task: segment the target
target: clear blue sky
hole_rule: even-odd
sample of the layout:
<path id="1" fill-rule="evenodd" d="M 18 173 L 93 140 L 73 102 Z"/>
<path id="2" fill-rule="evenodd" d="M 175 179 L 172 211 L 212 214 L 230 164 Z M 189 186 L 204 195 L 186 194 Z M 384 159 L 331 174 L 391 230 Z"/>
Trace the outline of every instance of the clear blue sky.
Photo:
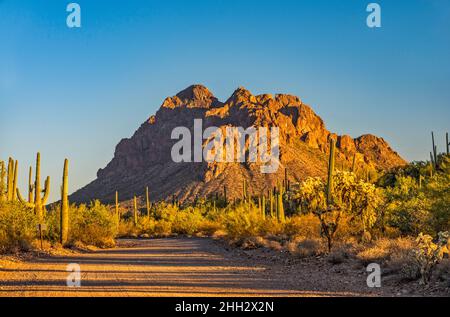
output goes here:
<path id="1" fill-rule="evenodd" d="M 155 113 L 164 98 L 173 95 L 194 82 L 205 84 L 219 99 L 224 100 L 239 86 L 244 86 L 256 94 L 281 92 L 298 95 L 322 117 L 331 131 L 356 137 L 367 132 L 384 137 L 407 160 L 427 159 L 430 151 L 430 130 L 436 131 L 440 150 L 444 149 L 444 133 L 449 130 L 450 106 L 450 0 L 378 1 L 382 8 L 382 28 L 370 30 L 366 25 L 366 6 L 370 1 L 349 0 L 317 1 L 210 0 L 206 1 L 119 1 L 79 0 L 82 12 L 82 29 L 69 29 L 66 25 L 66 5 L 71 1 L 53 0 L 0 0 L 0 158 L 15 157 L 20 163 L 20 186 L 24 190 L 28 166 L 34 163 L 35 152 L 41 151 L 43 174 L 52 176 L 52 200 L 58 197 L 64 157 L 70 158 L 71 192 L 93 180 L 98 169 L 105 166 L 113 156 L 115 146 L 121 138 L 129 137 L 148 116 Z"/>

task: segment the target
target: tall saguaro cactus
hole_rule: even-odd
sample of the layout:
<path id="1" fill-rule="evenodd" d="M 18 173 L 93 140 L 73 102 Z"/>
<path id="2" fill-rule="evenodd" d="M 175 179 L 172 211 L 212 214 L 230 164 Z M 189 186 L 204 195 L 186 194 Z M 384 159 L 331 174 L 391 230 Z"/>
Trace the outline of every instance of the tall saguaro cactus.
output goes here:
<path id="1" fill-rule="evenodd" d="M 446 152 L 448 156 L 450 153 L 450 148 L 449 135 L 447 131 L 446 136 Z"/>
<path id="2" fill-rule="evenodd" d="M 147 217 L 150 217 L 150 209 L 151 211 L 150 205 L 149 192 L 148 185 L 146 188 L 146 203 Z"/>
<path id="3" fill-rule="evenodd" d="M 283 196 L 280 192 L 280 194 L 277 194 L 277 217 L 280 222 L 284 222 L 285 221 L 285 217 L 283 201 Z"/>
<path id="4" fill-rule="evenodd" d="M 133 212 L 134 218 L 134 225 L 137 226 L 138 222 L 138 217 L 137 198 L 138 197 L 134 196 L 134 214 Z"/>
<path id="5" fill-rule="evenodd" d="M 6 200 L 5 181 L 6 173 L 4 161 L 0 161 L 0 201 L 4 201 Z"/>
<path id="6" fill-rule="evenodd" d="M 327 191 L 326 195 L 327 199 L 327 203 L 328 205 L 332 204 L 332 200 L 333 182 L 333 177 L 335 162 L 335 140 L 331 138 L 330 143 L 330 152 L 329 157 L 328 172 L 327 187 Z"/>
<path id="7" fill-rule="evenodd" d="M 13 179 L 12 192 L 12 199 L 10 200 L 15 201 L 17 198 L 16 190 L 17 188 L 18 167 L 18 162 L 19 161 L 15 160 L 14 165 Z"/>
<path id="8" fill-rule="evenodd" d="M 245 201 L 247 198 L 247 192 L 248 194 L 247 187 L 247 183 L 245 179 L 243 181 L 242 195 L 242 199 Z"/>
<path id="9" fill-rule="evenodd" d="M 434 168 L 437 169 L 438 167 L 437 149 L 437 146 L 435 144 L 434 132 L 432 132 L 432 150 L 433 156 Z"/>
<path id="10" fill-rule="evenodd" d="M 266 217 L 266 198 L 264 194 L 262 197 L 262 218 L 265 219 Z"/>
<path id="11" fill-rule="evenodd" d="M 69 223 L 69 212 L 68 189 L 68 159 L 65 159 L 64 164 L 61 192 L 60 220 L 60 243 L 64 245 L 68 241 Z"/>
<path id="12" fill-rule="evenodd" d="M 8 201 L 12 201 L 16 199 L 17 178 L 18 162 L 13 160 L 12 158 L 9 158 L 8 163 L 7 186 L 6 198 Z"/>
<path id="13" fill-rule="evenodd" d="M 119 206 L 119 195 L 117 190 L 115 193 L 115 212 L 117 219 L 117 223 L 119 226 L 120 221 Z"/>
<path id="14" fill-rule="evenodd" d="M 43 192 L 43 197 L 41 197 L 40 174 L 40 154 L 38 151 L 36 158 L 36 165 L 35 188 L 35 197 L 34 202 L 35 208 L 35 212 L 38 216 L 40 222 L 42 223 L 42 221 L 44 217 L 44 211 L 43 207 L 46 203 L 50 192 L 50 177 L 47 177 L 44 187 L 45 188 Z"/>
<path id="15" fill-rule="evenodd" d="M 47 177 L 44 186 L 44 190 L 41 190 L 40 177 L 40 154 L 38 151 L 36 158 L 36 171 L 34 187 L 34 202 L 26 202 L 22 197 L 19 190 L 17 188 L 17 196 L 21 202 L 22 202 L 35 209 L 35 213 L 38 217 L 39 222 L 41 225 L 44 217 L 44 207 L 46 203 L 49 196 L 50 190 L 50 177 Z M 41 193 L 43 195 L 41 198 Z"/>

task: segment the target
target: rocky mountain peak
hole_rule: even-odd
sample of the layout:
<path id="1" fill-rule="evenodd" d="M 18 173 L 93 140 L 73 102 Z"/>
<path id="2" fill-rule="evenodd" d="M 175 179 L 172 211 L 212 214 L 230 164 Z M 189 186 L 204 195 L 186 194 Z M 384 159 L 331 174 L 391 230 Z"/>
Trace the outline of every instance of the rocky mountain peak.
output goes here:
<path id="1" fill-rule="evenodd" d="M 141 195 L 147 185 L 153 200 L 167 199 L 175 195 L 180 201 L 189 200 L 222 191 L 225 185 L 229 198 L 238 197 L 241 193 L 241 185 L 244 178 L 250 185 L 255 194 L 265 192 L 284 178 L 284 168 L 288 169 L 291 182 L 300 182 L 309 176 L 324 177 L 327 171 L 327 159 L 330 138 L 337 141 L 336 160 L 338 167 L 349 169 L 355 155 L 357 171 L 389 169 L 406 163 L 389 145 L 383 138 L 368 134 L 354 139 L 347 135 L 340 136 L 327 130 L 324 122 L 313 110 L 296 96 L 284 94 L 272 95 L 268 94 L 254 95 L 243 87 L 237 88 L 225 103 L 220 102 L 207 88 L 201 85 L 192 85 L 172 97 L 166 98 L 159 110 L 139 127 L 132 137 L 121 140 L 117 146 L 112 160 L 105 168 L 99 169 L 96 180 L 71 195 L 71 201 L 84 202 L 97 198 L 107 202 L 114 201 L 115 190 L 119 191 L 121 199 L 130 199 L 135 195 Z M 274 174 L 260 174 L 260 163 L 220 162 L 189 162 L 175 163 L 171 157 L 171 149 L 177 141 L 170 138 L 175 127 L 186 127 L 192 132 L 194 119 L 202 119 L 204 129 L 214 126 L 224 130 L 228 126 L 243 127 L 278 127 L 280 132 L 280 168 Z"/>

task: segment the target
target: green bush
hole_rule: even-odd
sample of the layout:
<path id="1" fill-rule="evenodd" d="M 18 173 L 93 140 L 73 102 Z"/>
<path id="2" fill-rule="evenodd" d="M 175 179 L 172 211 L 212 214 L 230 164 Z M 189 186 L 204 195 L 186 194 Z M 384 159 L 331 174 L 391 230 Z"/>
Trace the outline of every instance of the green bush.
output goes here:
<path id="1" fill-rule="evenodd" d="M 93 245 L 99 247 L 111 247 L 115 245 L 114 239 L 117 234 L 117 221 L 115 216 L 108 207 L 95 200 L 87 206 L 83 204 L 78 207 L 71 205 L 69 212 L 70 221 L 69 230 L 69 239 L 70 243 L 81 242 L 88 245 Z"/>
<path id="2" fill-rule="evenodd" d="M 31 246 L 33 241 L 36 237 L 37 231 L 37 220 L 32 209 L 26 207 L 22 204 L 14 202 L 0 202 L 0 253 L 12 252 L 20 250 L 28 250 Z"/>

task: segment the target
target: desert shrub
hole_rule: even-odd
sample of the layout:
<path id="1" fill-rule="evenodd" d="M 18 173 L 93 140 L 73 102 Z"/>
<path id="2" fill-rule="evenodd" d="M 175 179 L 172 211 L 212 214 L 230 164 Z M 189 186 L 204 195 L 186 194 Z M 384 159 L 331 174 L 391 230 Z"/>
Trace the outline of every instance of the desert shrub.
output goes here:
<path id="1" fill-rule="evenodd" d="M 137 237 L 138 235 L 138 228 L 134 226 L 134 225 L 133 221 L 129 220 L 122 220 L 122 218 L 118 226 L 118 232 L 117 237 L 121 238 L 132 237 Z M 145 233 L 145 229 L 142 229 L 144 232 Z"/>
<path id="2" fill-rule="evenodd" d="M 138 220 L 138 224 L 135 232 L 133 232 L 137 235 L 146 234 L 153 236 L 155 233 L 156 222 L 153 218 L 149 217 L 139 217 Z M 130 222 L 129 221 L 129 225 L 135 225 Z"/>
<path id="3" fill-rule="evenodd" d="M 257 236 L 261 234 L 261 224 L 266 220 L 263 220 L 258 210 L 253 208 L 249 209 L 242 205 L 232 210 L 228 211 L 223 217 L 223 222 L 225 229 L 227 233 L 230 238 L 244 238 L 248 237 Z"/>
<path id="4" fill-rule="evenodd" d="M 420 189 L 416 181 L 410 177 L 398 177 L 394 187 L 386 189 L 385 193 L 386 205 L 386 211 L 388 220 L 388 224 L 392 227 L 396 228 L 404 235 L 411 234 L 416 236 L 420 231 L 429 232 L 430 230 L 428 224 L 430 216 L 429 209 L 429 202 L 427 198 Z"/>
<path id="5" fill-rule="evenodd" d="M 154 209 L 154 219 L 158 221 L 164 221 L 168 222 L 173 223 L 180 209 L 175 205 L 169 204 L 163 202 L 158 204 L 157 204 Z"/>
<path id="6" fill-rule="evenodd" d="M 0 253 L 13 252 L 17 250 L 27 250 L 31 247 L 32 243 L 36 236 L 37 230 L 37 220 L 32 209 L 28 208 L 22 204 L 15 202 L 0 202 Z"/>
<path id="7" fill-rule="evenodd" d="M 313 239 L 320 238 L 320 222 L 315 215 L 308 213 L 310 214 L 298 215 L 294 216 L 286 221 L 284 229 L 285 234 L 291 239 L 298 237 L 303 238 L 309 239 Z"/>
<path id="8" fill-rule="evenodd" d="M 199 232 L 201 228 L 204 219 L 200 211 L 191 207 L 177 212 L 173 220 L 172 225 L 172 232 L 179 234 L 183 234 L 192 235 Z"/>
<path id="9" fill-rule="evenodd" d="M 43 232 L 45 239 L 49 241 L 49 242 L 53 244 L 58 242 L 59 241 L 60 233 L 60 218 L 59 205 L 54 205 L 51 210 L 45 214 L 45 218 L 44 220 L 47 227 Z"/>
<path id="10" fill-rule="evenodd" d="M 411 251 L 414 246 L 414 241 L 409 238 L 404 238 L 392 239 L 382 238 L 372 242 L 364 247 L 361 251 L 356 254 L 356 258 L 358 259 L 366 266 L 371 263 L 385 264 L 392 271 L 397 271 L 401 270 L 403 266 L 411 262 Z"/>
<path id="11" fill-rule="evenodd" d="M 417 247 L 414 251 L 414 257 L 421 275 L 421 284 L 428 284 L 431 278 L 432 273 L 437 263 L 441 260 L 443 255 L 442 251 L 445 245 L 446 246 L 449 239 L 449 232 L 440 232 L 437 243 L 433 243 L 433 239 L 431 236 L 420 233 L 416 240 Z"/>
<path id="12" fill-rule="evenodd" d="M 172 235 L 172 222 L 162 220 L 156 222 L 154 231 L 154 235 L 158 237 L 167 237 Z"/>
<path id="13" fill-rule="evenodd" d="M 316 239 L 297 238 L 287 243 L 287 250 L 293 255 L 300 258 L 306 258 L 311 256 L 315 256 L 323 253 L 324 249 L 322 245 L 320 240 Z"/>
<path id="14" fill-rule="evenodd" d="M 222 231 L 223 229 L 222 223 L 214 220 L 207 219 L 203 219 L 203 220 L 199 229 L 197 233 L 200 234 L 208 236 L 212 236 L 217 232 Z"/>
<path id="15" fill-rule="evenodd" d="M 115 245 L 114 239 L 117 233 L 117 219 L 107 206 L 103 205 L 98 201 L 94 201 L 87 206 L 82 204 L 78 207 L 71 205 L 69 213 L 70 217 L 69 234 L 69 241 L 73 243 L 78 241 L 88 245 L 93 245 L 99 247 L 110 247 Z"/>

